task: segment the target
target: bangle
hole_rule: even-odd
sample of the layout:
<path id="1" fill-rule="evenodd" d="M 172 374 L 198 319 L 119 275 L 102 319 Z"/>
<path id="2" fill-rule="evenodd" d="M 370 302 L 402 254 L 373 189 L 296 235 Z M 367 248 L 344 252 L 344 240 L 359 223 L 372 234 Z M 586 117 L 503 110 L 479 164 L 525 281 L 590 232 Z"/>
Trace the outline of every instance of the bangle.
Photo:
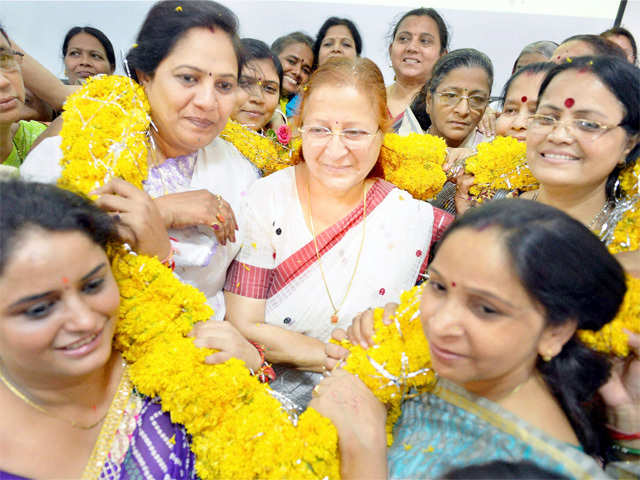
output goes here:
<path id="1" fill-rule="evenodd" d="M 252 369 L 252 374 L 257 376 L 260 382 L 264 383 L 268 383 L 276 379 L 276 374 L 273 368 L 265 359 L 265 349 L 264 345 L 258 344 L 257 342 L 249 341 L 256 349 L 260 357 L 261 366 L 255 373 Z"/>
<path id="2" fill-rule="evenodd" d="M 622 453 L 625 454 L 637 456 L 640 456 L 640 449 L 626 447 L 616 443 L 613 443 L 612 446 L 613 449 Z"/>
<path id="3" fill-rule="evenodd" d="M 640 440 L 640 432 L 632 433 L 626 433 L 609 426 L 606 426 L 609 432 L 612 439 L 617 440 Z"/>
<path id="4" fill-rule="evenodd" d="M 169 268 L 173 271 L 175 270 L 175 262 L 173 259 L 175 251 L 175 249 L 171 245 L 170 251 L 166 258 L 165 259 L 161 261 L 161 263 Z"/>

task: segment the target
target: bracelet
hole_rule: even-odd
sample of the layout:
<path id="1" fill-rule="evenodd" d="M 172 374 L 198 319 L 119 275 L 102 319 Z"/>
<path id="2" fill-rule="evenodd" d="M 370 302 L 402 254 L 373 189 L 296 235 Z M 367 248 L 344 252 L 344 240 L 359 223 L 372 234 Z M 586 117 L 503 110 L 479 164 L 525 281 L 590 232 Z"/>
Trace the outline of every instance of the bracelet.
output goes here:
<path id="1" fill-rule="evenodd" d="M 626 433 L 609 426 L 606 426 L 609 432 L 612 439 L 617 440 L 640 440 L 640 432 L 632 433 Z"/>
<path id="2" fill-rule="evenodd" d="M 255 347 L 259 354 L 260 358 L 261 367 L 254 373 L 252 369 L 252 374 L 257 376 L 260 382 L 265 383 L 269 383 L 274 380 L 275 380 L 276 376 L 275 370 L 273 368 L 265 359 L 265 349 L 264 345 L 258 344 L 257 342 L 249 341 Z"/>
<path id="3" fill-rule="evenodd" d="M 616 443 L 613 443 L 612 446 L 613 449 L 622 453 L 625 454 L 637 456 L 640 456 L 640 449 L 626 447 Z"/>
<path id="4" fill-rule="evenodd" d="M 174 255 L 176 251 L 172 244 L 171 244 L 169 253 L 165 259 L 161 261 L 161 263 L 169 268 L 173 271 L 175 270 L 175 262 L 173 259 Z M 172 237 L 168 237 L 173 241 L 178 241 Z"/>

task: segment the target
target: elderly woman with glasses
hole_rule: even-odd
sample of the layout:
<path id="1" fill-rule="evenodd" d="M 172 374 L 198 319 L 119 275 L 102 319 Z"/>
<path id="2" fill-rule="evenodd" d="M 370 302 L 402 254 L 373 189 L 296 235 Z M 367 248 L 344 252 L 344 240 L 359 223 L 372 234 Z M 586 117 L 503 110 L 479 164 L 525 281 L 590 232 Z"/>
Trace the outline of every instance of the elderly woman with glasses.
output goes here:
<path id="1" fill-rule="evenodd" d="M 13 170 L 17 175 L 15 168 L 21 165 L 35 140 L 47 128 L 44 124 L 34 121 L 21 121 L 25 99 L 25 90 L 21 68 L 23 54 L 14 49 L 5 31 L 0 27 L 0 164 L 6 167 L 13 167 L 9 171 Z"/>
<path id="2" fill-rule="evenodd" d="M 276 364 L 277 379 L 271 385 L 301 405 L 308 403 L 312 389 L 319 379 L 326 356 L 324 345 L 334 328 L 349 325 L 354 315 L 371 306 L 379 306 L 398 299 L 401 291 L 414 285 L 425 271 L 431 247 L 451 220 L 450 216 L 418 200 L 381 179 L 378 164 L 384 133 L 389 132 L 390 122 L 386 108 L 386 92 L 381 72 L 370 59 L 329 59 L 312 76 L 303 96 L 299 120 L 302 137 L 301 162 L 256 182 L 248 194 L 242 218 L 246 226 L 246 235 L 240 253 L 230 267 L 225 286 L 227 318 L 249 339 L 265 346 L 267 360 Z"/>

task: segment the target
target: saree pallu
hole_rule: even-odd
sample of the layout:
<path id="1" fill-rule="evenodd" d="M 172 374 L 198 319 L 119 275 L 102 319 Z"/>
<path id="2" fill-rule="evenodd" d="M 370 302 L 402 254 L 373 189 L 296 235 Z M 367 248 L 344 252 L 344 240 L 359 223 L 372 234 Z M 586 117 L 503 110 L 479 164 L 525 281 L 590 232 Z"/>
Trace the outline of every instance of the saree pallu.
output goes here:
<path id="1" fill-rule="evenodd" d="M 546 470 L 575 479 L 610 479 L 595 461 L 577 447 L 558 441 L 489 400 L 471 394 L 462 388 L 440 378 L 434 391 L 403 402 L 402 414 L 394 428 L 394 443 L 388 454 L 390 478 L 439 478 L 449 471 L 457 468 L 499 460 L 510 462 L 529 461 Z"/>
<path id="2" fill-rule="evenodd" d="M 448 214 L 436 210 L 428 204 L 414 199 L 407 193 L 382 180 L 377 179 L 366 194 L 366 214 L 362 203 L 338 222 L 316 236 L 322 267 L 321 271 L 312 235 L 306 223 L 296 187 L 295 168 L 287 168 L 255 183 L 248 196 L 246 208 L 242 213 L 245 235 L 243 247 L 228 272 L 225 290 L 242 296 L 266 300 L 265 315 L 266 323 L 327 341 L 335 328 L 347 328 L 355 315 L 370 307 L 384 306 L 387 302 L 397 302 L 402 291 L 412 287 L 425 271 L 431 246 L 453 219 Z M 308 404 L 312 388 L 323 376 L 276 365 L 278 377 L 270 386 L 302 406 Z M 330 319 L 334 312 L 326 288 L 330 291 L 334 303 L 339 309 L 337 324 Z M 357 269 L 351 281 L 356 263 Z"/>

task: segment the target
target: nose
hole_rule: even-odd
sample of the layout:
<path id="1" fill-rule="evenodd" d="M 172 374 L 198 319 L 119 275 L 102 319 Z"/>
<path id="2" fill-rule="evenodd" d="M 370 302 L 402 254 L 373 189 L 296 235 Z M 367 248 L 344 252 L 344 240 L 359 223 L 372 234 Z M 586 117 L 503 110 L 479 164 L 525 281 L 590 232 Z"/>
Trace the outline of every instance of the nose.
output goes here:
<path id="1" fill-rule="evenodd" d="M 345 144 L 341 135 L 332 134 L 329 139 L 326 145 L 325 149 L 326 153 L 336 156 L 340 156 L 344 154 L 348 150 Z"/>
<path id="2" fill-rule="evenodd" d="M 0 70 L 0 88 L 5 88 L 11 85 L 11 83 L 7 77 L 8 76 L 5 76 L 4 72 Z"/>
<path id="3" fill-rule="evenodd" d="M 459 102 L 458 102 L 454 108 L 454 111 L 460 115 L 464 117 L 470 113 L 470 110 L 468 98 L 464 97 L 462 97 Z"/>
<path id="4" fill-rule="evenodd" d="M 430 336 L 437 338 L 457 337 L 464 334 L 464 328 L 461 321 L 462 313 L 460 309 L 452 299 L 447 299 L 447 301 L 439 302 L 438 308 L 430 309 L 427 319 L 427 323 Z"/>
<path id="5" fill-rule="evenodd" d="M 90 66 L 91 64 L 92 66 L 92 61 L 91 57 L 89 53 L 83 53 L 82 56 L 81 60 L 81 64 Z"/>
<path id="6" fill-rule="evenodd" d="M 418 52 L 419 40 L 418 38 L 413 38 L 409 43 L 407 46 L 407 51 L 410 52 Z"/>
<path id="7" fill-rule="evenodd" d="M 103 315 L 93 310 L 89 304 L 83 298 L 81 294 L 74 292 L 66 296 L 64 300 L 65 304 L 65 310 L 67 314 L 67 320 L 65 323 L 65 330 L 73 332 L 93 332 L 98 329 L 103 318 Z"/>
<path id="8" fill-rule="evenodd" d="M 215 86 L 212 81 L 211 83 L 203 82 L 201 88 L 197 91 L 193 100 L 193 104 L 199 108 L 206 111 L 214 109 L 217 105 L 217 98 L 215 88 Z"/>
<path id="9" fill-rule="evenodd" d="M 292 73 L 299 79 L 301 75 L 301 65 L 300 63 L 296 63 L 296 65 L 291 69 L 291 73 Z"/>
<path id="10" fill-rule="evenodd" d="M 574 139 L 570 129 L 569 125 L 564 122 L 559 122 L 553 126 L 552 130 L 548 133 L 547 137 L 551 142 L 558 143 L 571 143 Z"/>
<path id="11" fill-rule="evenodd" d="M 528 118 L 528 113 L 525 111 L 521 111 L 516 117 L 514 120 L 513 124 L 513 128 L 516 130 L 526 130 L 527 126 Z"/>

